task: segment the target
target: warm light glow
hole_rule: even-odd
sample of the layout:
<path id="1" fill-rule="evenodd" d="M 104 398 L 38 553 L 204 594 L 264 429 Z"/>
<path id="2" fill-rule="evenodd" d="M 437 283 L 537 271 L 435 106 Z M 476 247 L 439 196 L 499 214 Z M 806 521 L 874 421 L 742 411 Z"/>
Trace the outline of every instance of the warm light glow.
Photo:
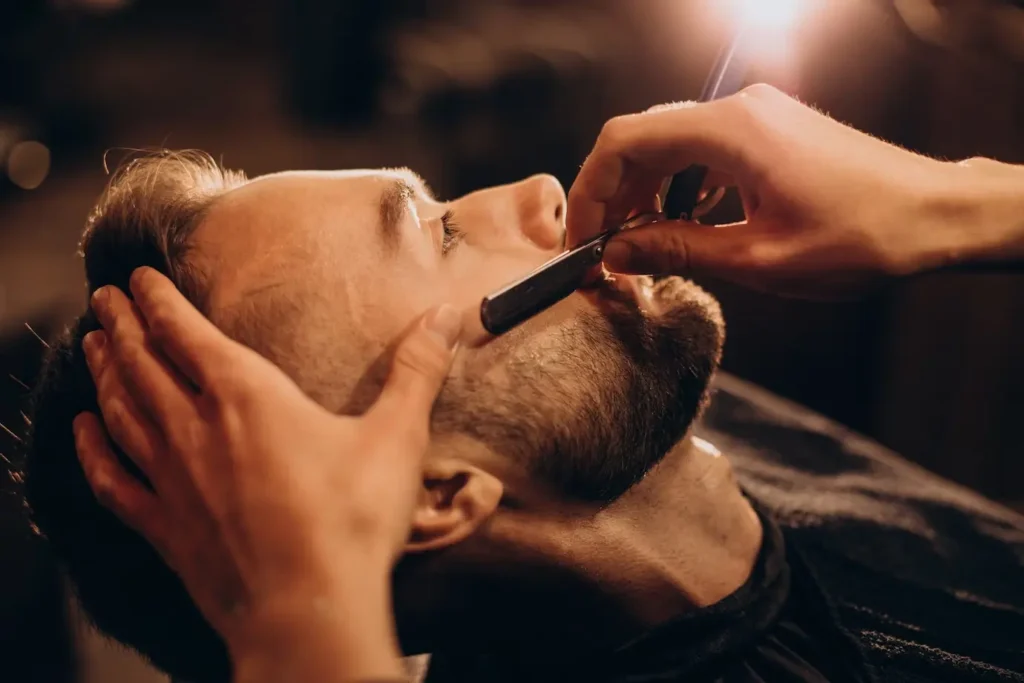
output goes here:
<path id="1" fill-rule="evenodd" d="M 798 23 L 807 8 L 810 0 L 734 0 L 740 20 L 746 25 L 755 30 L 783 31 L 791 28 Z"/>
<path id="2" fill-rule="evenodd" d="M 799 36 L 809 21 L 815 18 L 819 11 L 833 3 L 817 0 L 718 0 L 717 5 L 727 12 L 735 31 L 738 59 L 745 63 L 755 79 L 770 82 L 784 89 L 790 88 L 798 70 Z"/>
<path id="3" fill-rule="evenodd" d="M 49 148 L 39 142 L 30 140 L 20 142 L 14 145 L 9 154 L 6 164 L 7 174 L 12 183 L 23 189 L 30 190 L 38 188 L 49 174 L 51 157 Z"/>

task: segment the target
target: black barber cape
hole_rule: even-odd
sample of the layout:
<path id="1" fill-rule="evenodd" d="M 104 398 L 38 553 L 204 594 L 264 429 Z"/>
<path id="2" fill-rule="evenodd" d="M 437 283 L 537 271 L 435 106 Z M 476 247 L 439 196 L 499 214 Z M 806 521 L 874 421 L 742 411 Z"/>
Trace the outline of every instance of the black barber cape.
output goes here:
<path id="1" fill-rule="evenodd" d="M 467 653 L 435 654 L 427 679 L 428 683 L 486 683 L 564 681 L 623 683 L 685 682 L 690 683 L 948 683 L 986 681 L 1024 681 L 1024 518 L 969 491 L 944 481 L 823 418 L 724 374 L 716 382 L 714 399 L 695 434 L 723 449 L 764 522 L 765 538 L 754 571 L 745 585 L 722 602 L 659 626 L 637 640 L 583 661 L 547 666 Z"/>

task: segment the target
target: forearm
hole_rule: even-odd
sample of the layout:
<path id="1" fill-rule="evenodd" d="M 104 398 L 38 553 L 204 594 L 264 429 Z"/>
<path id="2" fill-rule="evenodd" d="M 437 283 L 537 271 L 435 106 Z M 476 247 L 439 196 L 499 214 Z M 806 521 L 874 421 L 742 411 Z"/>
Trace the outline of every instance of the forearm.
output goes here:
<path id="1" fill-rule="evenodd" d="M 923 247 L 922 268 L 968 263 L 1024 262 L 1024 166 L 1016 166 L 978 158 L 955 164 L 945 164 L 945 182 L 932 197 L 928 208 L 929 215 L 922 226 L 906 226 L 920 229 L 927 246 Z"/>
<path id="2" fill-rule="evenodd" d="M 365 584 L 349 585 L 344 590 L 283 596 L 262 607 L 258 613 L 247 617 L 248 626 L 241 630 L 229 646 L 234 667 L 233 683 L 287 683 L 291 681 L 320 681 L 326 683 L 390 682 L 407 680 L 396 639 L 389 593 L 386 586 Z"/>

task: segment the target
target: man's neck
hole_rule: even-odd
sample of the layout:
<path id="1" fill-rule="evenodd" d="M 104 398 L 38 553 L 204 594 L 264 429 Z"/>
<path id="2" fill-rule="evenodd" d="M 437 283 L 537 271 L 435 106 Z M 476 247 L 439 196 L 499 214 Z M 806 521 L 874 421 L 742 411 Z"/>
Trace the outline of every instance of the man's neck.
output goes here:
<path id="1" fill-rule="evenodd" d="M 609 567 L 607 589 L 619 591 L 638 625 L 648 627 L 686 611 L 715 604 L 739 588 L 749 577 L 761 545 L 762 530 L 759 518 L 738 487 L 730 464 L 712 445 L 697 439 L 687 439 L 641 482 L 597 517 L 596 527 L 604 547 L 586 561 L 590 567 Z M 622 567 L 622 557 L 632 558 L 633 565 Z"/>
<path id="2" fill-rule="evenodd" d="M 759 519 L 736 485 L 730 466 L 713 447 L 688 439 L 664 459 L 645 479 L 610 506 L 596 512 L 562 514 L 515 509 L 503 514 L 486 533 L 490 540 L 481 552 L 503 571 L 458 577 L 458 585 L 459 603 L 442 620 L 464 626 L 448 637 L 469 648 L 526 650 L 532 658 L 617 646 L 653 627 L 686 612 L 718 602 L 739 588 L 748 578 L 760 548 L 762 530 Z M 471 646 L 468 641 L 486 639 Z"/>

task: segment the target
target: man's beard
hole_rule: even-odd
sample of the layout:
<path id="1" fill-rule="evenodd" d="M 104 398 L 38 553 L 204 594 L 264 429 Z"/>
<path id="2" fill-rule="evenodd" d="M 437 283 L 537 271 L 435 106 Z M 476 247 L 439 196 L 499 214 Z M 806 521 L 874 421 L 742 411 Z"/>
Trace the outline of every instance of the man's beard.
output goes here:
<path id="1" fill-rule="evenodd" d="M 604 311 L 587 311 L 559 327 L 510 345 L 503 363 L 505 370 L 497 379 L 493 373 L 468 382 L 464 377 L 443 392 L 434 411 L 434 430 L 458 432 L 480 440 L 497 453 L 527 463 L 534 474 L 572 499 L 609 504 L 642 479 L 684 436 L 702 408 L 710 381 L 719 363 L 724 336 L 724 325 L 717 302 L 697 286 L 674 277 L 655 284 L 660 312 L 652 317 L 641 312 L 633 300 L 610 288 L 603 290 Z"/>

